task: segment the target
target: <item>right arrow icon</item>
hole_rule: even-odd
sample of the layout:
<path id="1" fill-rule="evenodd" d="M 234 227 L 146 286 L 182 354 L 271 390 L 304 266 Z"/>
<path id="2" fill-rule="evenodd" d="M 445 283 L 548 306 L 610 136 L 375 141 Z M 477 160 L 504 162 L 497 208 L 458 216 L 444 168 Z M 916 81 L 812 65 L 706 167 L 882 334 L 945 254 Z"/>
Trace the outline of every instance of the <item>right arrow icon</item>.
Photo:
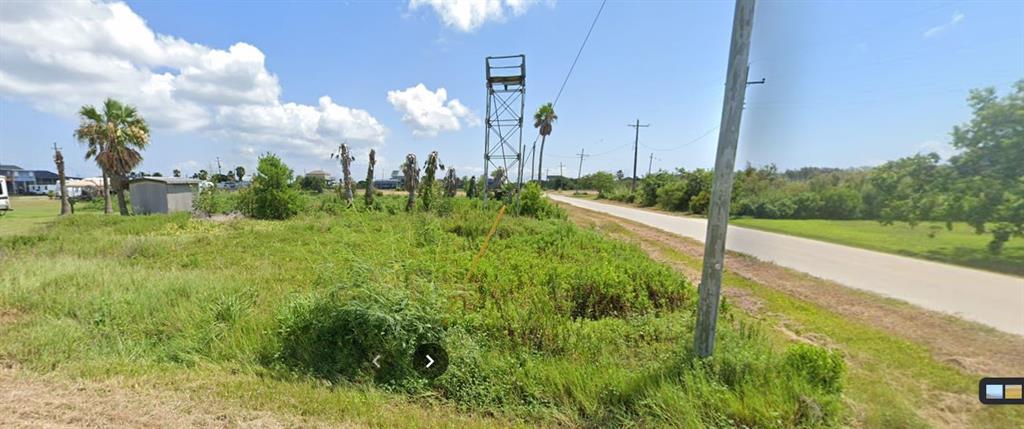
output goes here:
<path id="1" fill-rule="evenodd" d="M 426 364 L 426 368 L 430 368 L 434 363 L 435 361 L 431 357 L 428 353 L 426 356 L 428 363 Z"/>

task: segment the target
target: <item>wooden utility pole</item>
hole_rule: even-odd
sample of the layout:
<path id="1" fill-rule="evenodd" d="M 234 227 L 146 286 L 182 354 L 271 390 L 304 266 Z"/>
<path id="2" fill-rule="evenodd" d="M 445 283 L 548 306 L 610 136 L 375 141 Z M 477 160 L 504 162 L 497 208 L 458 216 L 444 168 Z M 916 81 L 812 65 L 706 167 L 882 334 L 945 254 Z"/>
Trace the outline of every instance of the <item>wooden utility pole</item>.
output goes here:
<path id="1" fill-rule="evenodd" d="M 580 158 L 577 180 L 578 181 L 580 180 L 581 176 L 583 161 L 585 157 L 590 156 L 585 154 L 585 150 L 581 148 L 581 153 L 577 154 Z"/>
<path id="2" fill-rule="evenodd" d="M 747 81 L 749 50 L 756 0 L 737 0 L 735 10 L 721 123 L 707 226 L 701 281 L 699 288 L 699 302 L 694 341 L 695 352 L 701 358 L 713 355 L 720 295 L 725 246 L 735 159 Z"/>
<path id="3" fill-rule="evenodd" d="M 71 207 L 67 193 L 65 171 L 65 166 L 64 159 L 59 147 L 58 147 L 54 141 L 53 145 L 54 153 L 54 159 L 58 173 L 59 183 L 59 188 L 61 203 L 60 215 L 62 216 L 71 214 Z"/>
<path id="4" fill-rule="evenodd" d="M 655 160 L 654 154 L 653 151 L 650 155 L 649 167 L 648 171 L 647 176 L 651 175 L 652 172 L 653 160 Z M 662 159 L 658 158 L 659 161 Z"/>
<path id="5" fill-rule="evenodd" d="M 649 127 L 649 124 L 641 125 L 638 118 L 635 124 L 629 124 L 628 127 L 634 127 L 636 131 L 635 138 L 634 151 L 634 155 L 633 172 L 631 184 L 631 193 L 635 192 L 636 181 L 638 149 L 638 145 L 639 129 L 642 127 Z"/>

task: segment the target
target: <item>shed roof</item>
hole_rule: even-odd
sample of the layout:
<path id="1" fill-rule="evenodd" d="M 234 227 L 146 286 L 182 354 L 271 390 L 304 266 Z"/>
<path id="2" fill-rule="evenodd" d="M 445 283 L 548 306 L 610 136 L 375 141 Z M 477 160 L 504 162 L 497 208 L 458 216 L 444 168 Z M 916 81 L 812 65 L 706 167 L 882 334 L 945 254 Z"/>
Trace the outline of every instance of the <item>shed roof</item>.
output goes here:
<path id="1" fill-rule="evenodd" d="M 147 181 L 158 182 L 167 184 L 171 185 L 182 184 L 193 184 L 198 185 L 201 181 L 197 179 L 183 178 L 169 177 L 165 177 L 148 176 L 144 177 L 134 178 L 129 181 L 129 183 L 135 183 L 143 181 Z"/>

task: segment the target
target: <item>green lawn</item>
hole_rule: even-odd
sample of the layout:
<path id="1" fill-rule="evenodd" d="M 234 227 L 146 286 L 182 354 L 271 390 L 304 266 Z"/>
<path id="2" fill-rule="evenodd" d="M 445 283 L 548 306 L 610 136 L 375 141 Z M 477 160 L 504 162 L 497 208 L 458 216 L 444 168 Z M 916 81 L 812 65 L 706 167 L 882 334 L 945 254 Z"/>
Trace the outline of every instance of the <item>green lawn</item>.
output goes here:
<path id="1" fill-rule="evenodd" d="M 843 427 L 850 413 L 843 399 L 841 357 L 821 348 L 774 343 L 754 321 L 739 322 L 725 314 L 719 324 L 717 354 L 713 360 L 697 360 L 690 351 L 696 301 L 695 287 L 672 269 L 649 259 L 639 248 L 578 227 L 557 216 L 545 220 L 506 215 L 474 272 L 469 270 L 498 211 L 462 198 L 440 201 L 435 210 L 405 214 L 403 196 L 381 198 L 381 210 L 345 209 L 334 197 L 316 198 L 301 216 L 285 221 L 192 219 L 187 213 L 130 217 L 81 214 L 58 219 L 45 201 L 16 201 L 25 214 L 0 220 L 9 233 L 0 238 L 0 359 L 26 372 L 147 385 L 191 392 L 257 410 L 380 427 L 507 427 L 516 425 L 578 427 Z M 412 369 L 411 351 L 423 341 L 443 344 L 451 360 L 448 372 L 430 381 Z M 385 357 L 379 370 L 370 363 L 377 353 Z"/>
<path id="2" fill-rule="evenodd" d="M 857 247 L 915 257 L 1020 276 L 1024 276 L 1024 239 L 1016 238 L 1007 242 L 1001 254 L 994 255 L 987 251 L 987 243 L 992 239 L 990 234 L 975 234 L 973 228 L 963 223 L 955 224 L 952 231 L 947 230 L 944 223 L 926 222 L 912 228 L 905 224 L 885 226 L 876 221 L 862 220 L 802 220 L 741 218 L 729 220 L 734 225 L 798 236 Z"/>
<path id="3" fill-rule="evenodd" d="M 45 196 L 37 197 L 15 196 L 11 198 L 12 210 L 0 217 L 0 236 L 7 236 L 27 233 L 53 219 L 60 213 L 60 200 L 52 200 Z"/>

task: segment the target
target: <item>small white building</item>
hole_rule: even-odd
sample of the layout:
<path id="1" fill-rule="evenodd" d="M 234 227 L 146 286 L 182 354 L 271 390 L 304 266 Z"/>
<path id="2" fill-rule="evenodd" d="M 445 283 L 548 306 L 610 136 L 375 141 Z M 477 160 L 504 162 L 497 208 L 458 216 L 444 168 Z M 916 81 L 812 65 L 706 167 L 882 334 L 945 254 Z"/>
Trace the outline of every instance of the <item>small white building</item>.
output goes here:
<path id="1" fill-rule="evenodd" d="M 77 198 L 86 195 L 94 197 L 101 197 L 103 185 L 103 181 L 101 177 L 94 178 L 74 179 L 66 181 L 66 186 L 69 198 Z M 57 193 L 59 196 L 59 189 Z"/>
<path id="2" fill-rule="evenodd" d="M 170 213 L 184 211 L 191 211 L 194 197 L 198 193 L 201 181 L 194 179 L 167 177 L 143 177 L 129 180 L 129 190 L 132 208 L 135 214 Z"/>

